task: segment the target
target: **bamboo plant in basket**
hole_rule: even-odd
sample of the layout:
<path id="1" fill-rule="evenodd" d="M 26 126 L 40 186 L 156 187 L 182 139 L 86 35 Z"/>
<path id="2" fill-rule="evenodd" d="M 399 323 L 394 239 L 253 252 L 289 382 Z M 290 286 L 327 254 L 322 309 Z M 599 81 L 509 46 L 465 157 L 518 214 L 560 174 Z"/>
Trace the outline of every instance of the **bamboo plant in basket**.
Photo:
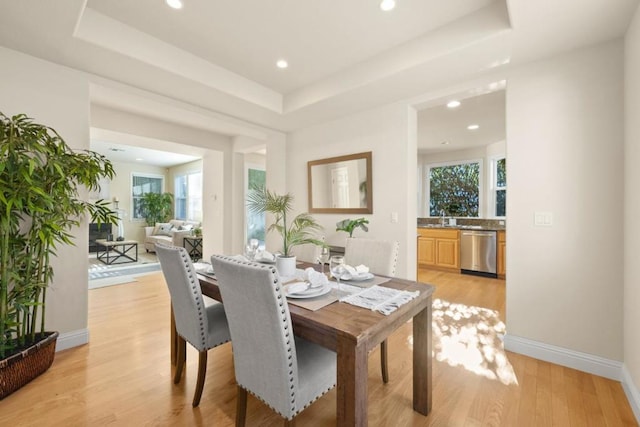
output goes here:
<path id="1" fill-rule="evenodd" d="M 101 155 L 90 151 L 73 152 L 56 131 L 49 127 L 38 124 L 23 114 L 9 118 L 0 112 L 0 378 L 0 398 L 4 397 L 34 378 L 16 378 L 12 376 L 28 370 L 34 377 L 45 371 L 54 359 L 52 350 L 50 360 L 43 369 L 30 369 L 24 366 L 23 356 L 30 352 L 29 347 L 40 348 L 40 341 L 53 339 L 52 347 L 54 351 L 57 332 L 48 332 L 45 326 L 46 293 L 55 273 L 49 261 L 56 256 L 57 246 L 73 244 L 72 228 L 79 225 L 85 214 L 90 214 L 93 221 L 115 223 L 117 219 L 109 207 L 109 203 L 101 200 L 93 204 L 80 199 L 80 189 L 98 190 L 100 178 L 113 178 L 115 172 L 110 162 Z"/>

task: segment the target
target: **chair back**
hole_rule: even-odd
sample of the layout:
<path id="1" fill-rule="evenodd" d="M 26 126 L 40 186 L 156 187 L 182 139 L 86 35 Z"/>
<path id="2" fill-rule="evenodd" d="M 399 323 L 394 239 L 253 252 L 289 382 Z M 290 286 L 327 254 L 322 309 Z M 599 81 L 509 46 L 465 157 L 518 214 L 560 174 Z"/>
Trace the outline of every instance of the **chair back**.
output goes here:
<path id="1" fill-rule="evenodd" d="M 305 244 L 301 245 L 298 245 L 291 248 L 292 254 L 296 256 L 297 260 L 314 264 L 318 263 L 318 258 L 320 254 L 320 246 L 313 244 Z"/>
<path id="2" fill-rule="evenodd" d="M 206 339 L 209 334 L 209 324 L 199 282 L 190 258 L 186 250 L 181 247 L 172 247 L 156 244 L 156 253 L 169 289 L 177 333 L 199 351 L 207 350 Z"/>
<path id="3" fill-rule="evenodd" d="M 296 401 L 298 393 L 298 371 L 296 349 L 288 306 L 274 266 L 257 264 L 215 254 L 211 259 L 218 282 L 228 321 L 232 341 L 236 380 L 239 386 L 250 392 L 265 402 L 284 417 L 289 419 L 299 411 Z"/>
<path id="4" fill-rule="evenodd" d="M 368 266 L 371 273 L 376 274 L 393 277 L 396 273 L 396 268 L 399 249 L 399 245 L 397 241 L 388 241 L 365 238 L 349 238 L 346 240 L 345 253 L 345 263 L 354 267 L 361 264 Z"/>

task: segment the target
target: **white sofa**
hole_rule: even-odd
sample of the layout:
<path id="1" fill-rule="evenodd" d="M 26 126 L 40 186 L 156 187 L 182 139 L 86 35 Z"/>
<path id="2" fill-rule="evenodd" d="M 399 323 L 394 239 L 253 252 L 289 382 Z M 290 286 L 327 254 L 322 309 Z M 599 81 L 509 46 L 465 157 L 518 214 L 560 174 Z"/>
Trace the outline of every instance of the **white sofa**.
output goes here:
<path id="1" fill-rule="evenodd" d="M 178 247 L 184 247 L 184 236 L 192 236 L 193 229 L 201 226 L 200 222 L 173 219 L 166 223 L 158 223 L 154 226 L 145 227 L 145 237 L 144 246 L 147 252 L 155 252 L 155 243 L 161 243 L 167 245 Z"/>

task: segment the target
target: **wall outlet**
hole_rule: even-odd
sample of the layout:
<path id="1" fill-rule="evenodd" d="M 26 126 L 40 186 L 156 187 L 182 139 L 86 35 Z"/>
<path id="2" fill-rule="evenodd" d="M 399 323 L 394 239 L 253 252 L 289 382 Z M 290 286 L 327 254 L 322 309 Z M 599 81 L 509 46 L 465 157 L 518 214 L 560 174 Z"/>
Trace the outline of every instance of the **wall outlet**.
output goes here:
<path id="1" fill-rule="evenodd" d="M 399 212 L 392 212 L 391 215 L 391 223 L 397 223 L 399 222 L 398 213 Z"/>

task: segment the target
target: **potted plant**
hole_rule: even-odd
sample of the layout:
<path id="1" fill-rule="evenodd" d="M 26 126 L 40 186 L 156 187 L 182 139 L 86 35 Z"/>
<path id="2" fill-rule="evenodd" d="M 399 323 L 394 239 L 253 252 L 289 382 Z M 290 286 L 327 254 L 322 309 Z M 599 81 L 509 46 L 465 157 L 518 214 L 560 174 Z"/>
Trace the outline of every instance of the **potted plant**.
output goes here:
<path id="1" fill-rule="evenodd" d="M 344 231 L 348 233 L 350 238 L 351 238 L 356 228 L 360 228 L 367 233 L 368 229 L 367 224 L 370 222 L 364 218 L 358 218 L 356 219 L 347 219 L 340 221 L 336 224 L 336 231 Z"/>
<path id="2" fill-rule="evenodd" d="M 291 250 L 294 246 L 306 244 L 324 245 L 322 241 L 313 237 L 313 232 L 323 229 L 309 213 L 300 213 L 288 223 L 288 216 L 292 210 L 293 196 L 289 194 L 279 195 L 262 187 L 249 190 L 247 201 L 247 208 L 251 212 L 260 214 L 266 212 L 273 214 L 275 222 L 269 226 L 268 231 L 276 230 L 282 237 L 283 246 L 281 252 L 276 259 L 276 265 L 281 276 L 291 276 L 295 273 L 296 257 L 291 254 Z"/>
<path id="3" fill-rule="evenodd" d="M 24 114 L 8 117 L 0 113 L 0 400 L 48 369 L 53 360 L 58 332 L 48 332 L 45 325 L 46 293 L 54 274 L 50 261 L 59 245 L 73 244 L 72 227 L 78 226 L 86 213 L 91 214 L 92 222 L 117 222 L 116 218 L 106 201 L 99 200 L 93 204 L 80 199 L 80 189 L 99 190 L 99 181 L 103 178 L 114 178 L 113 166 L 102 155 L 89 151 L 74 152 L 53 128 L 34 123 Z"/>
<path id="4" fill-rule="evenodd" d="M 167 222 L 171 217 L 173 205 L 173 195 L 167 192 L 163 193 L 150 193 L 144 193 L 142 197 L 140 207 L 142 215 L 145 219 L 148 226 L 154 226 L 159 222 Z"/>

